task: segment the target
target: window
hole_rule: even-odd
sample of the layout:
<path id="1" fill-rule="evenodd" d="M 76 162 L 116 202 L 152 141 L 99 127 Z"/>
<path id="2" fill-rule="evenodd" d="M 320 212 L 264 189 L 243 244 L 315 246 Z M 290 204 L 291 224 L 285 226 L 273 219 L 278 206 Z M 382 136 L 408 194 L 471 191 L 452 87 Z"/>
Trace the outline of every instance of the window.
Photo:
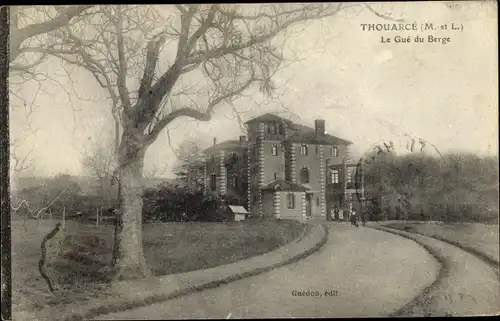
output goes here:
<path id="1" fill-rule="evenodd" d="M 277 124 L 273 124 L 273 132 L 274 134 L 278 134 L 279 132 L 279 125 Z"/>
<path id="2" fill-rule="evenodd" d="M 232 186 L 233 188 L 237 188 L 238 186 L 238 177 L 235 175 L 233 175 L 232 180 Z"/>
<path id="3" fill-rule="evenodd" d="M 272 147 L 272 154 L 273 156 L 277 156 L 278 154 L 278 148 L 276 144 L 273 144 Z"/>
<path id="4" fill-rule="evenodd" d="M 274 178 L 276 181 L 277 177 L 277 173 L 274 173 Z"/>
<path id="5" fill-rule="evenodd" d="M 279 133 L 280 135 L 284 135 L 285 133 L 284 125 L 282 124 L 280 124 L 279 127 Z"/>
<path id="6" fill-rule="evenodd" d="M 332 169 L 331 176 L 331 183 L 336 184 L 340 183 L 339 182 L 339 170 L 335 169 L 333 171 Z"/>
<path id="7" fill-rule="evenodd" d="M 270 134 L 276 134 L 278 133 L 278 129 L 276 124 L 272 123 L 269 123 L 267 127 L 267 132 Z"/>
<path id="8" fill-rule="evenodd" d="M 318 196 L 316 199 L 316 205 L 319 206 L 320 205 L 320 201 Z"/>
<path id="9" fill-rule="evenodd" d="M 301 155 L 303 156 L 307 156 L 308 152 L 307 145 L 303 144 L 302 143 L 300 150 Z"/>
<path id="10" fill-rule="evenodd" d="M 214 191 L 216 190 L 216 176 L 217 175 L 213 174 L 211 176 L 211 190 Z"/>
<path id="11" fill-rule="evenodd" d="M 288 209 L 294 209 L 295 207 L 295 195 L 292 193 L 288 193 L 287 196 L 287 205 Z"/>
<path id="12" fill-rule="evenodd" d="M 301 169 L 299 175 L 301 184 L 305 184 L 310 182 L 309 175 L 309 170 L 305 167 Z"/>
<path id="13" fill-rule="evenodd" d="M 338 157 L 338 149 L 335 145 L 333 148 L 332 146 L 331 152 L 331 156 L 336 157 Z"/>
<path id="14" fill-rule="evenodd" d="M 316 154 L 317 156 L 319 152 L 319 147 L 317 144 L 315 148 Z"/>

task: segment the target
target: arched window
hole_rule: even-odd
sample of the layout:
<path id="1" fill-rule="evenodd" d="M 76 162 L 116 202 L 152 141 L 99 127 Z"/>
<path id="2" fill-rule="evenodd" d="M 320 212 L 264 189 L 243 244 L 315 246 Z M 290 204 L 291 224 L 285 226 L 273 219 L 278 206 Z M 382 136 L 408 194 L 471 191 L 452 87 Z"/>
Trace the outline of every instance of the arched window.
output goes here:
<path id="1" fill-rule="evenodd" d="M 272 147 L 272 154 L 273 156 L 277 156 L 278 154 L 278 148 L 276 144 L 273 144 Z"/>
<path id="2" fill-rule="evenodd" d="M 339 182 L 339 170 L 335 169 L 333 169 L 331 173 L 331 183 L 336 184 L 340 183 Z"/>
<path id="3" fill-rule="evenodd" d="M 309 170 L 305 167 L 300 170 L 300 181 L 302 184 L 306 184 L 310 182 L 309 179 Z"/>

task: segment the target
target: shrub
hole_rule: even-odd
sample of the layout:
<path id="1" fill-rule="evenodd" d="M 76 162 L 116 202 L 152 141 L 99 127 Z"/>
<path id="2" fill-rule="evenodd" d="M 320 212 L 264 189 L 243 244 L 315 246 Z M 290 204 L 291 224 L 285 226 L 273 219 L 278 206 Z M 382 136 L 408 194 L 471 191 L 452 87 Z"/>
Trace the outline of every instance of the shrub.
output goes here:
<path id="1" fill-rule="evenodd" d="M 226 221 L 230 218 L 228 204 L 238 204 L 237 200 L 233 199 L 229 201 L 224 198 L 217 198 L 205 197 L 201 191 L 191 191 L 187 189 L 165 186 L 161 186 L 156 189 L 147 189 L 143 195 L 143 222 L 153 222 L 157 221 L 166 222 L 205 221 Z"/>

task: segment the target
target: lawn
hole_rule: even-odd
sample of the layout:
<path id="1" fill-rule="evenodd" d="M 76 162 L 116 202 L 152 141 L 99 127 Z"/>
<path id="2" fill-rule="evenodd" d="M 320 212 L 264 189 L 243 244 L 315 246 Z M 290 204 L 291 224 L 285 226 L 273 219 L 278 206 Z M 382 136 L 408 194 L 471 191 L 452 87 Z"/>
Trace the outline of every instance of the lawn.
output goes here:
<path id="1" fill-rule="evenodd" d="M 57 222 L 49 220 L 12 221 L 13 310 L 22 314 L 18 314 L 18 318 L 25 320 L 31 319 L 27 313 L 40 311 L 47 306 L 57 306 L 77 302 L 91 296 L 105 296 L 108 287 L 109 276 L 102 270 L 111 260 L 111 251 L 113 243 L 113 227 L 109 225 L 97 226 L 70 221 L 66 221 L 66 228 L 48 242 L 47 261 L 47 273 L 56 288 L 56 295 L 50 293 L 46 284 L 39 274 L 37 265 L 40 258 L 40 245 L 43 237 L 53 229 Z M 144 225 L 143 240 L 145 254 L 148 265 L 155 275 L 162 275 L 185 272 L 226 264 L 268 252 L 288 243 L 300 235 L 303 227 L 299 222 L 282 220 L 280 221 L 256 221 L 217 223 L 161 223 Z"/>
<path id="2" fill-rule="evenodd" d="M 492 258 L 498 262 L 499 260 L 499 225 L 489 225 L 477 223 L 464 223 L 448 224 L 437 222 L 428 223 L 424 222 L 412 222 L 406 224 L 406 231 L 419 233 L 428 236 L 441 238 L 461 245 L 466 247 L 471 248 Z M 404 229 L 404 222 L 381 222 L 383 225 L 398 229 Z"/>

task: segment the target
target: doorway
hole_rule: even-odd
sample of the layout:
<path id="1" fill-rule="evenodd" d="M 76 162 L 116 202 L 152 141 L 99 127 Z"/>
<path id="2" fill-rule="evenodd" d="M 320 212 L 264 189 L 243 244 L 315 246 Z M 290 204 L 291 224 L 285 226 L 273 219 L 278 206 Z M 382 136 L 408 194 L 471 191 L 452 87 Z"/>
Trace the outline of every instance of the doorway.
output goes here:
<path id="1" fill-rule="evenodd" d="M 306 215 L 307 217 L 311 217 L 312 215 L 312 194 L 306 194 Z"/>

